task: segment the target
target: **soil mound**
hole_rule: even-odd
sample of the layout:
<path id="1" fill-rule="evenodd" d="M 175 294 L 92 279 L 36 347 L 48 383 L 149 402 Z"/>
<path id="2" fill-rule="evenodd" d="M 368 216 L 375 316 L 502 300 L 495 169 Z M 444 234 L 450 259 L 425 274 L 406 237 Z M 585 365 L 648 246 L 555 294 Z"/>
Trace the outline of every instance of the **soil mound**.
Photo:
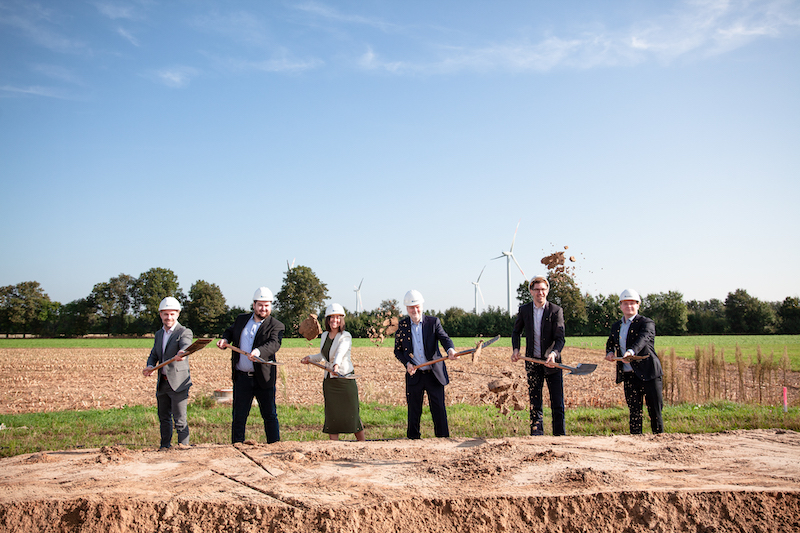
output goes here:
<path id="1" fill-rule="evenodd" d="M 282 442 L 271 445 L 201 445 L 164 452 L 154 450 L 132 451 L 120 447 L 32 454 L 0 459 L 0 530 L 11 532 L 204 532 L 208 531 L 357 532 L 468 531 L 472 533 L 511 531 L 623 531 L 628 532 L 717 531 L 800 531 L 800 433 L 780 430 L 754 430 L 705 435 L 664 435 L 584 437 L 519 437 L 503 439 L 444 439 L 355 442 Z"/>

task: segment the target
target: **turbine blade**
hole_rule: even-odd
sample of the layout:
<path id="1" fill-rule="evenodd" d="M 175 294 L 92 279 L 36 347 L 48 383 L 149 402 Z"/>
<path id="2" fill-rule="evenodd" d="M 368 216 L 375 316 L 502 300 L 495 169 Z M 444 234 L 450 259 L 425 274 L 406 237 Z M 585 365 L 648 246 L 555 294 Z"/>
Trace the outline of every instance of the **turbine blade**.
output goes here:
<path id="1" fill-rule="evenodd" d="M 500 255 L 502 256 L 495 257 L 490 259 L 490 260 L 494 260 L 503 258 L 506 256 L 504 255 Z"/>
<path id="2" fill-rule="evenodd" d="M 484 266 L 479 275 L 477 279 L 477 282 L 479 282 L 482 275 L 486 267 L 487 266 Z"/>
<path id="3" fill-rule="evenodd" d="M 509 252 L 513 252 L 513 249 L 517 233 L 519 225 L 521 221 L 521 218 L 516 227 Z"/>
<path id="4" fill-rule="evenodd" d="M 359 291 L 360 290 L 364 280 L 364 279 L 363 277 L 358 287 Z"/>
<path id="5" fill-rule="evenodd" d="M 478 292 L 480 296 L 484 306 L 485 306 L 485 300 L 482 294 L 482 292 L 479 285 L 476 285 Z"/>
<path id="6" fill-rule="evenodd" d="M 526 280 L 527 282 L 527 278 L 522 268 L 521 267 L 513 254 L 511 254 L 510 257 L 512 258 L 519 269 L 523 276 Z"/>

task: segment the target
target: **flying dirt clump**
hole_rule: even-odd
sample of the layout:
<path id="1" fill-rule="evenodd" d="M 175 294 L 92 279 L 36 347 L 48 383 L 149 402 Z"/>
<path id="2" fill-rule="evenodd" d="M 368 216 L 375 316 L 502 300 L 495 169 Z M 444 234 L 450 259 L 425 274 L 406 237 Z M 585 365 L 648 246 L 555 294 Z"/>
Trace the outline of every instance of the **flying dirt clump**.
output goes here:
<path id="1" fill-rule="evenodd" d="M 553 281 L 558 281 L 562 276 L 574 277 L 574 267 L 566 266 L 565 251 L 557 251 L 541 259 L 541 263 L 547 268 L 550 280 Z M 574 263 L 576 261 L 575 256 L 570 256 L 569 261 Z M 564 246 L 565 250 L 569 248 L 568 246 Z"/>
<path id="2" fill-rule="evenodd" d="M 514 374 L 504 370 L 501 374 L 505 377 L 491 381 L 487 385 L 490 391 L 485 391 L 480 394 L 480 399 L 487 403 L 493 403 L 500 411 L 504 415 L 509 415 L 512 409 L 516 411 L 525 409 L 525 405 L 522 399 L 518 396 L 519 392 L 519 382 L 514 379 Z"/>

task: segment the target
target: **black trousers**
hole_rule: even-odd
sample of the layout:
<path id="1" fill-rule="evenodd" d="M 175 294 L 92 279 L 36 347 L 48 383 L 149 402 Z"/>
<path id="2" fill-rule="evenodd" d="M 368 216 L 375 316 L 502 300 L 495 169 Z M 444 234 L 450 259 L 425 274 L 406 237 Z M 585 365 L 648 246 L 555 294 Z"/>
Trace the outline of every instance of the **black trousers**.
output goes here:
<path id="1" fill-rule="evenodd" d="M 663 405 L 662 378 L 658 377 L 652 380 L 644 381 L 637 377 L 634 372 L 624 372 L 624 392 L 629 411 L 630 434 L 642 434 L 643 418 L 643 399 L 647 406 L 652 432 L 656 434 L 663 433 L 662 409 Z"/>
<path id="2" fill-rule="evenodd" d="M 412 440 L 421 438 L 420 427 L 424 395 L 427 391 L 434 428 L 435 437 L 449 437 L 449 430 L 445 405 L 445 392 L 444 387 L 432 372 L 417 371 L 414 377 L 406 373 L 406 396 L 408 407 L 408 418 L 407 437 Z"/>
<path id="3" fill-rule="evenodd" d="M 526 362 L 526 368 L 529 391 L 531 430 L 531 435 L 543 435 L 543 386 L 546 381 L 548 388 L 553 419 L 552 424 L 554 436 L 565 436 L 565 409 L 563 389 L 563 374 L 561 370 L 551 373 L 545 373 L 546 367 L 536 363 Z"/>
<path id="4" fill-rule="evenodd" d="M 254 397 L 257 399 L 261 415 L 263 419 L 267 443 L 272 443 L 280 440 L 280 433 L 275 400 L 275 385 L 264 387 L 260 386 L 253 375 L 236 370 L 233 391 L 232 420 L 232 443 L 244 442 L 246 425 Z"/>

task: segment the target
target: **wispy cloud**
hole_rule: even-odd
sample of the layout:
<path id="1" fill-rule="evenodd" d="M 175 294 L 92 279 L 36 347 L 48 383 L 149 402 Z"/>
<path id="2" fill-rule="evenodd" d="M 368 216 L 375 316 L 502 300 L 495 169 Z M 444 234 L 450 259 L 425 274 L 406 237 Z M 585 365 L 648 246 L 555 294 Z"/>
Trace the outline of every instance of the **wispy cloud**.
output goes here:
<path id="1" fill-rule="evenodd" d="M 598 29 L 572 34 L 553 35 L 538 40 L 533 36 L 478 46 L 445 44 L 428 44 L 428 59 L 391 57 L 389 52 L 378 53 L 374 45 L 367 45 L 367 51 L 356 60 L 360 68 L 398 73 L 448 73 L 460 71 L 546 71 L 563 67 L 580 69 L 640 64 L 648 61 L 669 62 L 681 59 L 700 59 L 725 53 L 741 47 L 761 38 L 775 38 L 790 34 L 795 35 L 800 29 L 800 7 L 797 3 L 781 0 L 690 0 L 681 4 L 672 12 L 637 22 L 626 29 Z"/>
<path id="2" fill-rule="evenodd" d="M 60 91 L 56 89 L 48 87 L 36 86 L 17 87 L 15 86 L 5 85 L 0 87 L 0 96 L 10 96 L 29 95 L 63 99 L 67 99 L 67 96 Z"/>
<path id="3" fill-rule="evenodd" d="M 212 13 L 195 17 L 189 22 L 192 26 L 199 30 L 224 36 L 236 42 L 259 46 L 263 46 L 271 42 L 271 31 L 259 16 L 245 11 L 239 11 L 230 13 Z"/>
<path id="4" fill-rule="evenodd" d="M 129 4 L 124 4 L 116 2 L 95 2 L 94 4 L 100 13 L 113 20 L 122 19 L 135 20 L 141 18 L 141 15 Z"/>
<path id="5" fill-rule="evenodd" d="M 84 86 L 85 84 L 83 80 L 71 70 L 60 65 L 46 64 L 35 64 L 30 68 L 35 72 L 39 73 L 49 78 L 75 85 Z"/>
<path id="6" fill-rule="evenodd" d="M 128 41 L 135 46 L 138 47 L 140 46 L 138 39 L 134 36 L 127 30 L 121 27 L 117 27 L 117 33 Z"/>
<path id="7" fill-rule="evenodd" d="M 206 54 L 210 59 L 216 69 L 229 72 L 239 72 L 256 71 L 278 73 L 297 73 L 319 68 L 325 63 L 322 60 L 315 58 L 300 59 L 295 57 L 286 49 L 280 49 L 268 58 L 260 59 L 246 59 L 220 56 L 215 54 Z"/>
<path id="8" fill-rule="evenodd" d="M 169 87 L 176 88 L 181 88 L 187 86 L 191 80 L 200 74 L 199 70 L 195 68 L 186 66 L 179 66 L 175 67 L 164 68 L 153 72 L 149 75 L 150 78 Z"/>
<path id="9" fill-rule="evenodd" d="M 17 3 L 15 8 L 7 4 L 0 4 L 0 24 L 18 31 L 37 45 L 60 53 L 89 53 L 90 49 L 85 42 L 64 36 L 56 28 L 58 24 L 58 17 L 54 11 L 43 7 L 36 3 Z"/>
<path id="10" fill-rule="evenodd" d="M 396 31 L 403 28 L 399 25 L 387 22 L 378 18 L 355 15 L 345 14 L 334 8 L 318 2 L 306 2 L 292 6 L 296 9 L 321 18 L 333 21 L 359 25 L 366 25 L 387 32 L 392 31 Z"/>

